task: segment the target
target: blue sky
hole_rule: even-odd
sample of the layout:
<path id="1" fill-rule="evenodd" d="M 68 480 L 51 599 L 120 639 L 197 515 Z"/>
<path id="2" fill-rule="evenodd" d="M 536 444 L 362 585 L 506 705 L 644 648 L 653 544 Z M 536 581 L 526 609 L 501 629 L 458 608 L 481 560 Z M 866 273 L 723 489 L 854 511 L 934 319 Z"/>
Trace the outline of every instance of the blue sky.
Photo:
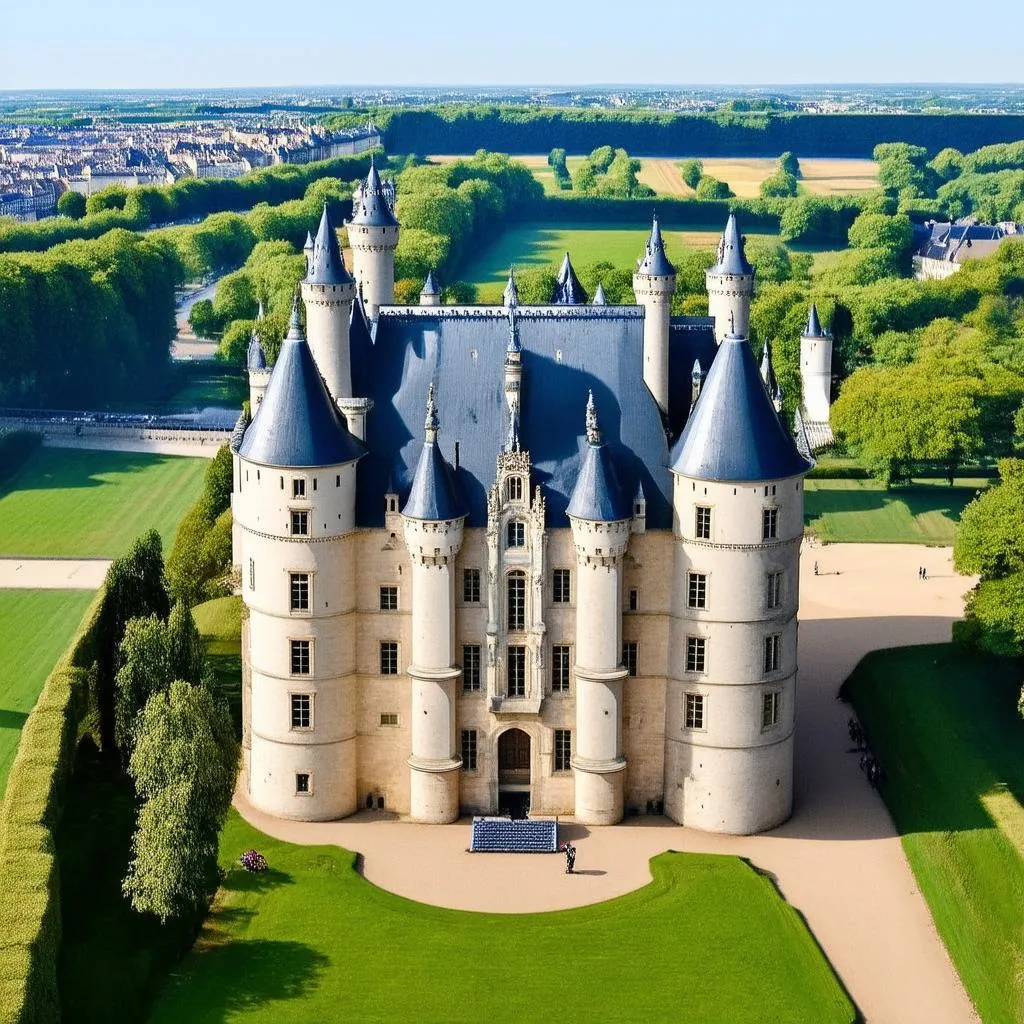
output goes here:
<path id="1" fill-rule="evenodd" d="M 42 9 L 45 27 L 27 17 L 7 17 L 0 38 L 0 89 L 186 87 L 306 84 L 438 84 L 611 83 L 724 84 L 851 82 L 1020 81 L 1020 65 L 1012 56 L 1024 39 L 1024 4 L 1003 0 L 931 0 L 862 0 L 852 3 L 769 0 L 623 2 L 559 0 L 397 0 L 324 5 L 263 0 L 178 0 L 174 3 L 50 0 Z"/>

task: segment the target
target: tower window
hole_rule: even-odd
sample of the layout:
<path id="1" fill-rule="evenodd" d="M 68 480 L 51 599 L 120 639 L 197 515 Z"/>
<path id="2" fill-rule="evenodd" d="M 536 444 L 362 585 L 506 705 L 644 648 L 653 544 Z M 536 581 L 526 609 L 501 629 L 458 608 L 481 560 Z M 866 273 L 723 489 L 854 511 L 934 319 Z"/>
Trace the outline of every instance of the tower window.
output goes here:
<path id="1" fill-rule="evenodd" d="M 687 607 L 697 609 L 707 609 L 707 573 L 687 572 Z"/>
<path id="2" fill-rule="evenodd" d="M 626 669 L 629 676 L 637 676 L 638 672 L 638 643 L 634 641 L 623 643 L 622 650 L 622 664 Z"/>
<path id="3" fill-rule="evenodd" d="M 702 637 L 691 637 L 687 637 L 686 672 L 701 673 L 705 672 L 706 660 L 706 639 Z"/>
<path id="4" fill-rule="evenodd" d="M 711 508 L 707 506 L 695 506 L 695 537 L 698 539 L 711 539 Z"/>
<path id="5" fill-rule="evenodd" d="M 522 501 L 523 485 L 522 478 L 516 476 L 508 478 L 506 482 L 506 498 L 510 501 Z"/>
<path id="6" fill-rule="evenodd" d="M 556 603 L 569 603 L 571 599 L 571 573 L 569 569 L 555 569 L 553 572 L 553 601 Z"/>
<path id="7" fill-rule="evenodd" d="M 307 536 L 309 533 L 309 511 L 291 511 L 291 534 L 294 536 Z"/>
<path id="8" fill-rule="evenodd" d="M 553 693 L 569 692 L 570 686 L 570 647 L 566 645 L 553 645 L 552 650 L 552 677 L 551 688 Z"/>
<path id="9" fill-rule="evenodd" d="M 636 612 L 638 609 L 638 588 L 631 588 L 628 590 L 627 601 L 627 610 L 631 612 Z"/>
<path id="10" fill-rule="evenodd" d="M 526 648 L 522 646 L 510 646 L 507 650 L 507 697 L 526 697 Z"/>
<path id="11" fill-rule="evenodd" d="M 297 773 L 295 777 L 295 790 L 297 795 L 312 795 L 311 780 L 311 776 L 307 773 Z"/>
<path id="12" fill-rule="evenodd" d="M 398 713 L 388 713 L 384 712 L 379 714 L 379 725 L 382 727 L 395 727 L 399 726 L 400 722 Z"/>
<path id="13" fill-rule="evenodd" d="M 389 641 L 382 641 L 380 644 L 380 675 L 398 675 L 398 646 L 397 642 Z"/>
<path id="14" fill-rule="evenodd" d="M 762 535 L 764 540 L 774 539 L 777 538 L 778 524 L 778 508 L 771 507 L 762 509 Z"/>
<path id="15" fill-rule="evenodd" d="M 462 767 L 463 771 L 477 771 L 477 731 L 474 729 L 465 729 L 461 731 L 461 749 Z"/>
<path id="16" fill-rule="evenodd" d="M 309 675 L 311 671 L 311 651 L 312 641 L 307 640 L 290 640 L 290 668 L 292 675 Z"/>
<path id="17" fill-rule="evenodd" d="M 776 571 L 767 574 L 767 608 L 774 609 L 779 607 L 781 598 L 782 572 Z"/>
<path id="18" fill-rule="evenodd" d="M 572 752 L 571 731 L 557 728 L 554 732 L 554 771 L 568 771 L 571 767 L 571 756 Z"/>
<path id="19" fill-rule="evenodd" d="M 398 609 L 398 586 L 386 585 L 379 588 L 379 606 L 380 610 L 393 611 Z"/>
<path id="20" fill-rule="evenodd" d="M 312 722 L 312 695 L 307 693 L 291 694 L 291 729 L 310 729 Z"/>
<path id="21" fill-rule="evenodd" d="M 517 521 L 508 522 L 507 529 L 507 548 L 513 548 L 523 547 L 525 544 L 525 523 Z"/>
<path id="22" fill-rule="evenodd" d="M 525 607 L 526 581 L 524 573 L 517 571 L 509 574 L 507 578 L 507 630 L 512 631 L 519 631 L 525 629 Z"/>
<path id="23" fill-rule="evenodd" d="M 290 578 L 290 611 L 308 611 L 310 606 L 309 593 L 310 576 L 306 573 L 291 573 Z"/>
<path id="24" fill-rule="evenodd" d="M 475 692 L 480 690 L 481 684 L 480 666 L 481 652 L 480 645 L 464 645 L 462 649 L 463 677 L 463 692 Z"/>
<path id="25" fill-rule="evenodd" d="M 481 599 L 481 572 L 479 568 L 467 568 L 463 570 L 463 603 L 479 603 Z"/>
<path id="26" fill-rule="evenodd" d="M 702 694 L 686 693 L 685 698 L 685 729 L 703 730 L 705 726 L 705 699 Z"/>
<path id="27" fill-rule="evenodd" d="M 781 636 L 776 634 L 765 637 L 764 654 L 764 672 L 769 673 L 777 671 L 780 666 L 780 654 Z"/>
<path id="28" fill-rule="evenodd" d="M 766 730 L 774 727 L 779 723 L 780 700 L 781 694 L 777 691 L 763 694 L 762 711 L 762 730 Z"/>

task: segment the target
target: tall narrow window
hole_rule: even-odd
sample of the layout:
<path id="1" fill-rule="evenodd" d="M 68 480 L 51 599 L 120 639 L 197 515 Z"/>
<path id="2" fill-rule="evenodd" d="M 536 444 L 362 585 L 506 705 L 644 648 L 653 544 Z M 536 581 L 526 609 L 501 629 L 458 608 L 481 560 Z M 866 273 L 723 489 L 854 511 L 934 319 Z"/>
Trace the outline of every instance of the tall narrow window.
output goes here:
<path id="1" fill-rule="evenodd" d="M 571 574 L 570 569 L 554 569 L 553 574 L 553 601 L 556 603 L 569 603 L 571 600 Z"/>
<path id="2" fill-rule="evenodd" d="M 479 603 L 481 599 L 481 572 L 479 568 L 465 568 L 463 571 L 463 599 L 464 603 Z"/>
<path id="3" fill-rule="evenodd" d="M 250 558 L 248 563 L 249 569 L 249 586 L 250 590 L 255 590 L 255 566 L 254 559 Z"/>
<path id="4" fill-rule="evenodd" d="M 702 609 L 707 609 L 707 574 L 694 572 L 687 572 L 687 603 L 689 608 Z"/>
<path id="5" fill-rule="evenodd" d="M 526 648 L 522 646 L 508 646 L 507 651 L 507 697 L 526 697 Z"/>
<path id="6" fill-rule="evenodd" d="M 304 478 L 293 478 L 292 483 L 293 498 L 304 498 L 306 495 L 306 482 Z"/>
<path id="7" fill-rule="evenodd" d="M 687 642 L 686 665 L 686 672 L 703 673 L 705 669 L 706 647 L 706 640 L 702 637 L 688 637 Z"/>
<path id="8" fill-rule="evenodd" d="M 306 573 L 291 573 L 290 578 L 290 610 L 295 611 L 308 611 L 310 606 L 309 593 L 310 576 Z"/>
<path id="9" fill-rule="evenodd" d="M 309 533 L 309 512 L 293 510 L 291 513 L 291 534 L 297 536 L 307 536 Z"/>
<path id="10" fill-rule="evenodd" d="M 622 664 L 626 668 L 628 676 L 637 676 L 638 672 L 638 643 L 630 641 L 623 644 L 622 649 Z"/>
<path id="11" fill-rule="evenodd" d="M 480 665 L 481 650 L 480 645 L 464 645 L 462 649 L 463 655 L 463 692 L 478 692 L 481 686 Z"/>
<path id="12" fill-rule="evenodd" d="M 312 719 L 312 695 L 307 693 L 291 695 L 291 729 L 311 729 Z"/>
<path id="13" fill-rule="evenodd" d="M 380 644 L 380 675 L 398 675 L 398 646 L 397 642 L 389 641 L 382 641 Z"/>
<path id="14" fill-rule="evenodd" d="M 568 771 L 571 767 L 571 756 L 572 752 L 571 731 L 563 729 L 555 729 L 554 734 L 554 771 Z"/>
<path id="15" fill-rule="evenodd" d="M 781 599 L 782 575 L 781 571 L 767 573 L 767 608 L 774 609 L 779 607 Z"/>
<path id="16" fill-rule="evenodd" d="M 523 484 L 522 478 L 514 476 L 508 478 L 506 482 L 506 496 L 509 501 L 517 501 L 522 500 Z"/>
<path id="17" fill-rule="evenodd" d="M 391 585 L 385 585 L 380 587 L 379 594 L 379 606 L 380 610 L 394 611 L 398 609 L 398 587 Z"/>
<path id="18" fill-rule="evenodd" d="M 295 777 L 296 783 L 296 794 L 303 795 L 310 795 L 312 791 L 311 786 L 311 779 L 309 773 L 297 773 Z"/>
<path id="19" fill-rule="evenodd" d="M 764 673 L 770 673 L 778 670 L 780 663 L 780 646 L 781 636 L 777 634 L 765 637 L 764 654 Z"/>
<path id="20" fill-rule="evenodd" d="M 695 506 L 695 537 L 698 539 L 711 539 L 711 508 L 707 506 Z"/>
<path id="21" fill-rule="evenodd" d="M 508 574 L 507 581 L 507 629 L 511 631 L 522 631 L 525 627 L 525 613 L 526 581 L 525 574 L 519 571 L 515 571 Z"/>
<path id="22" fill-rule="evenodd" d="M 777 691 L 763 694 L 762 717 L 762 729 L 765 730 L 775 727 L 779 722 L 780 699 L 781 694 Z"/>
<path id="23" fill-rule="evenodd" d="M 705 715 L 704 695 L 700 694 L 686 693 L 685 698 L 685 728 L 699 730 L 704 729 Z"/>
<path id="24" fill-rule="evenodd" d="M 507 524 L 507 548 L 514 548 L 523 547 L 525 544 L 525 523 L 517 521 L 512 521 Z"/>
<path id="25" fill-rule="evenodd" d="M 570 647 L 566 645 L 553 645 L 552 650 L 552 679 L 551 688 L 553 693 L 569 692 L 570 686 Z"/>
<path id="26" fill-rule="evenodd" d="M 477 731 L 474 729 L 465 729 L 461 731 L 461 749 L 462 771 L 477 771 Z"/>
<path id="27" fill-rule="evenodd" d="M 311 671 L 311 640 L 290 640 L 290 670 L 293 675 L 308 675 Z"/>
<path id="28" fill-rule="evenodd" d="M 774 539 L 777 538 L 778 521 L 778 508 L 771 507 L 762 509 L 762 535 L 764 540 Z"/>
<path id="29" fill-rule="evenodd" d="M 629 588 L 627 598 L 627 611 L 634 612 L 638 610 L 639 596 L 638 588 Z"/>

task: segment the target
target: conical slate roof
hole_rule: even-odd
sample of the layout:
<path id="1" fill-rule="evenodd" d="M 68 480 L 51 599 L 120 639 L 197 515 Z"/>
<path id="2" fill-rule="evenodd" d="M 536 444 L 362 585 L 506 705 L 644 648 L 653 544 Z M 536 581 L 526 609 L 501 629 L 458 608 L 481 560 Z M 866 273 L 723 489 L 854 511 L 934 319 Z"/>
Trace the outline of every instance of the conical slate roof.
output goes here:
<path id="1" fill-rule="evenodd" d="M 735 214 L 730 213 L 725 230 L 719 244 L 718 259 L 716 263 L 707 273 L 715 275 L 727 275 L 736 276 L 753 274 L 754 269 L 745 256 L 743 239 L 739 232 Z"/>
<path id="2" fill-rule="evenodd" d="M 463 517 L 468 513 L 460 497 L 448 463 L 444 459 L 437 445 L 438 418 L 434 401 L 434 390 L 432 384 L 429 391 L 425 427 L 425 440 L 416 468 L 409 497 L 402 511 L 403 515 L 409 518 L 433 521 L 451 520 Z"/>
<path id="3" fill-rule="evenodd" d="M 307 230 L 307 234 L 303 249 L 303 251 L 308 253 L 313 249 L 314 245 L 314 241 L 310 231 Z"/>
<path id="4" fill-rule="evenodd" d="M 810 469 L 810 463 L 797 452 L 793 441 L 777 415 L 766 390 L 750 347 L 742 337 L 730 333 L 723 339 L 686 426 L 672 452 L 671 469 L 676 474 L 712 481 L 755 481 L 780 479 L 801 474 Z"/>
<path id="5" fill-rule="evenodd" d="M 579 519 L 596 522 L 611 522 L 628 519 L 631 515 L 631 503 L 624 493 L 618 480 L 611 451 L 604 442 L 598 427 L 592 392 L 587 404 L 587 445 L 582 455 L 579 473 L 566 510 L 568 516 Z"/>
<path id="6" fill-rule="evenodd" d="M 368 378 L 373 352 L 373 342 L 362 296 L 357 294 L 350 313 L 349 342 L 353 391 L 354 395 L 365 395 L 369 393 L 371 382 Z"/>
<path id="7" fill-rule="evenodd" d="M 354 283 L 345 266 L 327 204 L 325 202 L 317 235 L 314 241 L 306 281 L 311 284 L 330 285 L 349 284 Z"/>
<path id="8" fill-rule="evenodd" d="M 676 269 L 667 258 L 657 216 L 654 215 L 651 234 L 646 244 L 646 252 L 637 269 L 638 274 L 650 276 L 670 276 L 676 274 Z"/>
<path id="9" fill-rule="evenodd" d="M 804 337 L 820 337 L 824 336 L 816 307 L 816 304 L 812 304 L 809 313 L 807 326 L 804 332 Z"/>
<path id="10" fill-rule="evenodd" d="M 760 374 L 770 397 L 774 399 L 779 390 L 776 376 L 773 367 L 770 346 L 770 342 L 766 340 L 763 347 L 762 358 L 760 368 Z"/>
<path id="11" fill-rule="evenodd" d="M 337 465 L 357 460 L 365 453 L 362 444 L 352 437 L 334 405 L 303 335 L 296 297 L 288 334 L 283 343 L 263 399 L 240 445 L 240 455 L 249 461 L 275 467 L 307 467 Z"/>
<path id="12" fill-rule="evenodd" d="M 267 369 L 266 355 L 257 333 L 253 330 L 247 352 L 247 371 L 261 371 Z"/>
<path id="13" fill-rule="evenodd" d="M 556 286 L 551 299 L 551 304 L 562 305 L 571 305 L 584 304 L 588 303 L 588 298 L 572 266 L 568 251 L 565 256 L 558 275 Z"/>
<path id="14" fill-rule="evenodd" d="M 436 295 L 440 294 L 440 290 L 437 284 L 434 274 L 433 269 L 430 269 L 421 290 L 421 295 Z"/>
<path id="15" fill-rule="evenodd" d="M 605 292 L 603 288 L 603 283 L 599 282 L 592 301 L 592 305 L 606 305 L 607 301 Z"/>
<path id="16" fill-rule="evenodd" d="M 359 201 L 353 204 L 353 214 L 350 222 L 357 225 L 372 226 L 397 226 L 398 222 L 393 213 L 386 197 L 380 177 L 372 158 L 371 167 L 363 185 Z"/>

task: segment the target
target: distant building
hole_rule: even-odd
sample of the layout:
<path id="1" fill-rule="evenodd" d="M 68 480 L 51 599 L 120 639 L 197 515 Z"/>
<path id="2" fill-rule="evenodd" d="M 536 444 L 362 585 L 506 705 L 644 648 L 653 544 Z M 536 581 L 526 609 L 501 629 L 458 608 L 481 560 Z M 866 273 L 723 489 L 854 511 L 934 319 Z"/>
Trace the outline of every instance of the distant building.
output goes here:
<path id="1" fill-rule="evenodd" d="M 927 221 L 924 225 L 915 227 L 915 250 L 912 260 L 915 277 L 920 280 L 947 278 L 960 269 L 964 262 L 985 257 L 996 251 L 1006 237 L 1024 235 L 1024 225 L 1010 222 L 1001 222 L 993 225 L 981 224 L 972 216 L 952 222 Z"/>

